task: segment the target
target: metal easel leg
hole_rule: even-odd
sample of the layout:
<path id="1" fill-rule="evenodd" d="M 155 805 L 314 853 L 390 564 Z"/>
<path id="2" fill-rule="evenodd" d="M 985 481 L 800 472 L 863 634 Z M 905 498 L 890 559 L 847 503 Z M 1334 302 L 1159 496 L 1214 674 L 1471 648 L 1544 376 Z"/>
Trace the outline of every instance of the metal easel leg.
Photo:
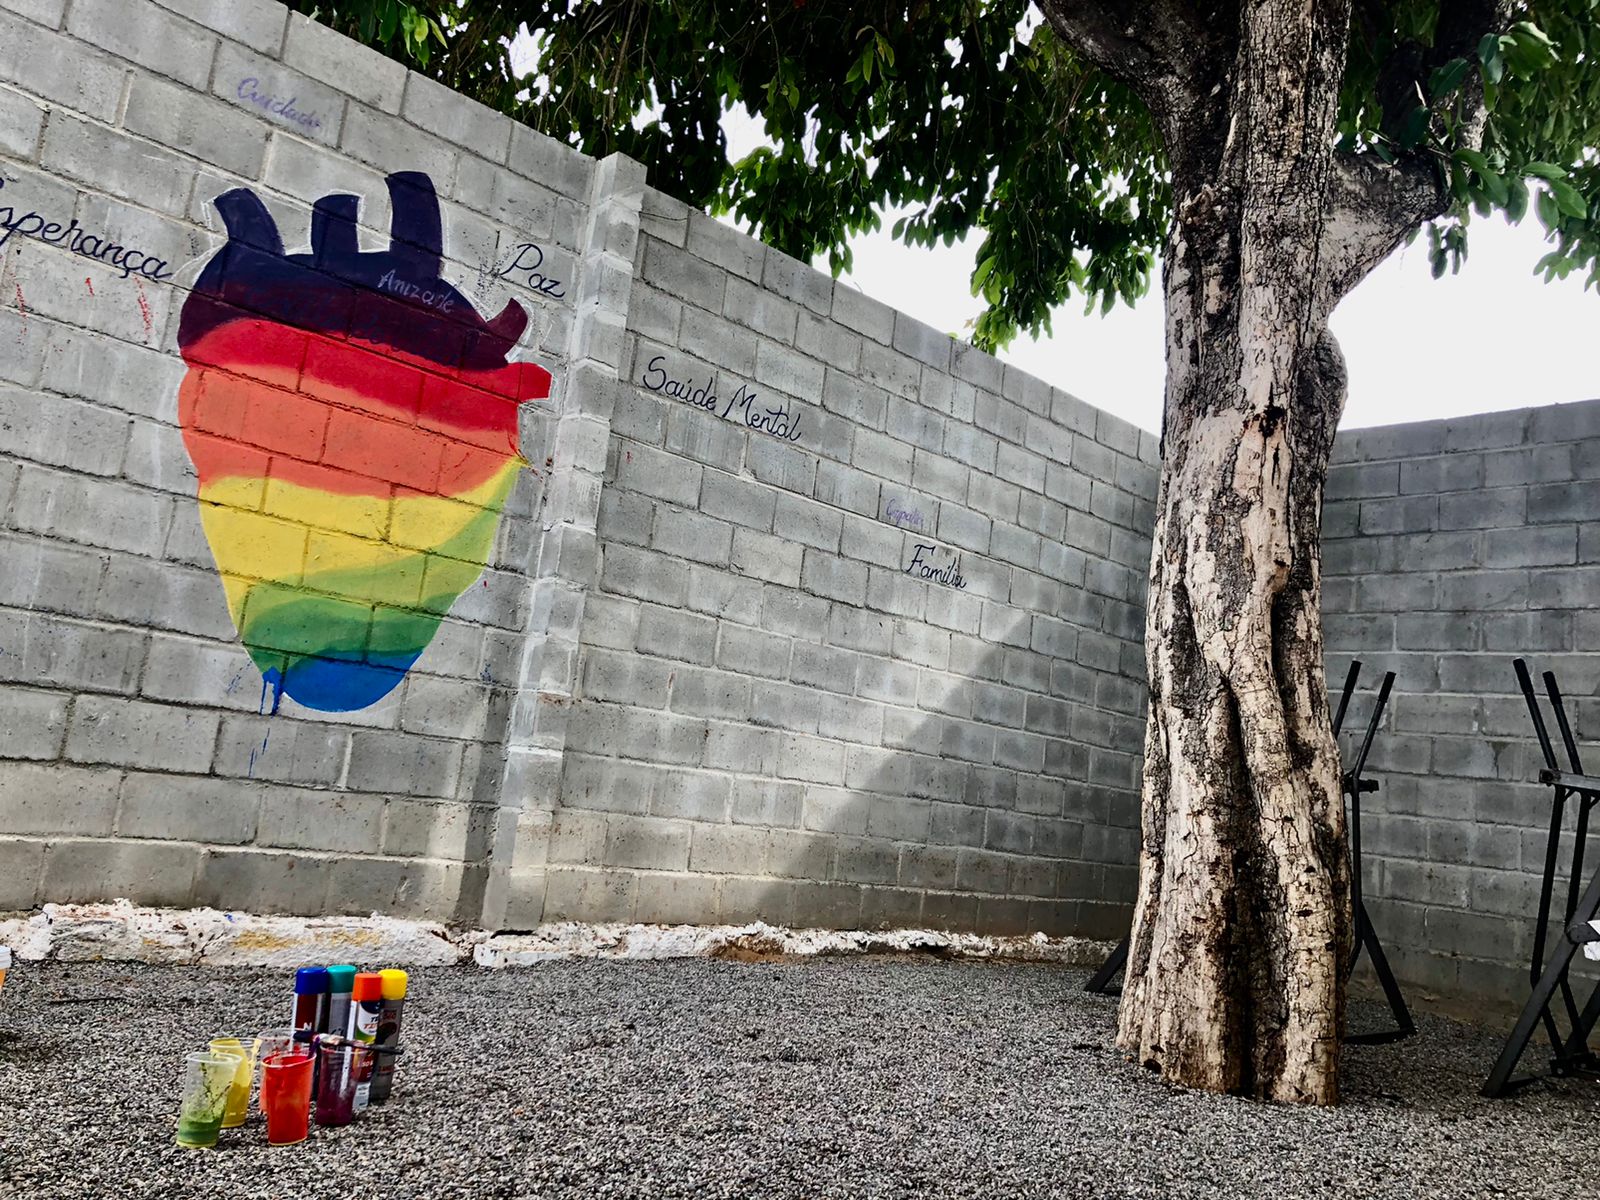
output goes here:
<path id="1" fill-rule="evenodd" d="M 1113 994 L 1112 982 L 1125 965 L 1130 950 L 1130 939 L 1125 937 L 1095 974 L 1084 986 L 1084 990 L 1099 994 Z"/>
<path id="2" fill-rule="evenodd" d="M 1600 1016 L 1600 983 L 1592 990 L 1588 1000 L 1578 1017 L 1566 1042 L 1562 1047 L 1555 1061 L 1559 1069 L 1577 1064 L 1592 1067 L 1596 1059 L 1587 1043 Z"/>
<path id="3" fill-rule="evenodd" d="M 1387 672 L 1383 678 L 1353 770 L 1344 777 L 1344 791 L 1349 800 L 1351 856 L 1352 863 L 1351 884 L 1356 947 L 1351 960 L 1352 971 L 1362 950 L 1366 951 L 1383 990 L 1395 1022 L 1394 1029 L 1347 1035 L 1345 1041 L 1357 1044 L 1380 1044 L 1400 1040 L 1415 1033 L 1415 1026 L 1365 905 L 1362 871 L 1361 794 L 1377 788 L 1377 782 L 1363 779 L 1362 774 L 1395 679 L 1394 672 Z"/>
<path id="4" fill-rule="evenodd" d="M 1385 995 L 1396 1025 L 1394 1029 L 1346 1036 L 1345 1042 L 1360 1044 L 1380 1044 L 1401 1040 L 1416 1033 L 1414 1023 L 1382 946 L 1364 911 L 1358 918 L 1358 956 L 1361 949 L 1365 949 Z"/>
<path id="5" fill-rule="evenodd" d="M 1514 1028 L 1481 1091 L 1485 1097 L 1494 1098 L 1503 1095 L 1511 1084 L 1511 1076 L 1542 1018 L 1546 1017 L 1549 1005 L 1559 986 L 1565 983 L 1569 966 L 1579 947 L 1578 943 L 1564 930 L 1537 982 Z M 1600 908 L 1600 871 L 1597 871 L 1576 907 L 1579 921 L 1592 921 Z M 1585 1008 L 1585 1016 L 1591 1010 L 1600 1015 L 1592 996 Z M 1573 1036 L 1588 1034 L 1580 1026 L 1573 1030 Z M 1561 1042 L 1557 1040 L 1553 1043 L 1559 1049 Z"/>

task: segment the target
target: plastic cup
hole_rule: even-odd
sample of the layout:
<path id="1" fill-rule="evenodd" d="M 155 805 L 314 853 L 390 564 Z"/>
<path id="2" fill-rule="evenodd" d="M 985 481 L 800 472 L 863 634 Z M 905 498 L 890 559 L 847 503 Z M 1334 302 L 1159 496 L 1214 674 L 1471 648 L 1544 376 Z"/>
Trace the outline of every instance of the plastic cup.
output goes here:
<path id="1" fill-rule="evenodd" d="M 355 1116 L 355 1102 L 358 1079 L 367 1073 L 374 1053 L 368 1048 L 344 1044 L 324 1044 L 318 1043 L 318 1057 L 315 1120 L 322 1126 L 340 1126 L 349 1124 Z"/>
<path id="2" fill-rule="evenodd" d="M 260 1105 L 266 1120 L 268 1142 L 273 1145 L 289 1145 L 303 1141 L 308 1137 L 314 1058 L 307 1050 L 297 1049 L 267 1053 L 262 1057 L 262 1081 L 260 1095 Z"/>
<path id="3" fill-rule="evenodd" d="M 290 1027 L 279 1027 L 261 1030 L 256 1036 L 258 1060 L 263 1063 L 270 1054 L 298 1053 L 310 1056 L 313 1050 L 308 1043 L 295 1043 L 294 1030 Z"/>
<path id="4" fill-rule="evenodd" d="M 210 1050 L 217 1053 L 237 1055 L 239 1062 L 230 1091 L 222 1124 L 222 1128 L 234 1128 L 243 1125 L 247 1117 L 259 1042 L 254 1037 L 244 1038 L 228 1036 L 211 1039 L 209 1046 Z"/>
<path id="5" fill-rule="evenodd" d="M 237 1052 L 220 1053 L 209 1050 L 187 1054 L 182 1096 L 177 1124 L 176 1143 L 184 1147 L 206 1148 L 215 1146 L 241 1059 Z"/>

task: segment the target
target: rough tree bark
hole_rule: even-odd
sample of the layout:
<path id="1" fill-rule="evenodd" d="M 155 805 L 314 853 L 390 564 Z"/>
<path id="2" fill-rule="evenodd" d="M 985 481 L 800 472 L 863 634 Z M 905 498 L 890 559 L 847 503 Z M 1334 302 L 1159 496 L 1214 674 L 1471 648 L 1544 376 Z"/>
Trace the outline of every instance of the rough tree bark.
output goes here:
<path id="1" fill-rule="evenodd" d="M 1139 890 L 1118 1043 L 1141 1061 L 1187 1084 L 1284 1100 L 1334 1102 L 1343 1014 L 1341 967 L 1350 939 L 1343 811 L 1322 675 L 1318 535 L 1322 483 L 1344 392 L 1316 289 L 1350 5 L 1283 0 L 1245 6 L 1224 142 L 1202 178 L 1174 177 L 1179 210 L 1166 258 L 1168 357 L 1164 468 L 1150 581 L 1147 640 L 1150 704 L 1144 774 L 1145 816 Z"/>
<path id="2" fill-rule="evenodd" d="M 1162 473 L 1148 595 L 1147 650 L 1150 696 L 1143 779 L 1143 843 L 1117 1042 L 1136 1060 L 1185 1085 L 1291 1102 L 1336 1103 L 1351 925 L 1345 819 L 1326 693 L 1320 620 L 1320 516 L 1327 464 L 1346 393 L 1342 357 L 1326 323 L 1338 300 L 1447 200 L 1432 169 L 1336 159 L 1334 130 L 1351 20 L 1351 0 L 1237 0 L 1227 3 L 1044 0 L 1041 6 L 1059 34 L 1093 62 L 1137 88 L 1159 123 L 1171 167 L 1176 216 L 1164 257 L 1167 357 Z M 1468 1 L 1461 37 L 1475 37 L 1505 13 L 1504 3 Z"/>

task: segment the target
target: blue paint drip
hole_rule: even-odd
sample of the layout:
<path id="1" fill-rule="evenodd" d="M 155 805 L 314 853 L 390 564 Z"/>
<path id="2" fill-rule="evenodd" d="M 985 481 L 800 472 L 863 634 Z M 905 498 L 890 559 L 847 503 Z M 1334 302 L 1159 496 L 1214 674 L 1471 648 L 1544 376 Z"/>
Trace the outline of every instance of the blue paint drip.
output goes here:
<path id="1" fill-rule="evenodd" d="M 284 690 L 282 673 L 275 666 L 263 673 L 259 711 L 264 715 L 276 715 L 279 710 Z M 269 689 L 272 697 L 270 711 L 267 705 Z"/>
<path id="2" fill-rule="evenodd" d="M 260 747 L 251 751 L 247 771 L 247 777 L 253 777 L 253 771 L 258 758 L 264 757 L 270 740 L 271 729 L 269 725 Z"/>
<path id="3" fill-rule="evenodd" d="M 286 695 L 308 709 L 331 712 L 348 712 L 367 707 L 381 699 L 396 688 L 419 656 L 419 652 L 386 656 L 373 655 L 366 661 L 307 656 L 291 656 L 283 667 L 273 666 L 263 672 L 259 713 L 276 716 Z"/>

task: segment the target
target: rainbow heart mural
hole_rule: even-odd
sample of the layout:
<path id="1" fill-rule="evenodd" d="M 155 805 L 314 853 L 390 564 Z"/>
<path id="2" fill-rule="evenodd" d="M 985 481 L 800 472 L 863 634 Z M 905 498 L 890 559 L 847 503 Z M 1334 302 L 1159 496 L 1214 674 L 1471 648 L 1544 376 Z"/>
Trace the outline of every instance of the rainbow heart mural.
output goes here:
<path id="1" fill-rule="evenodd" d="M 179 391 L 179 416 L 186 448 L 199 476 L 199 511 L 236 627 L 277 708 L 284 694 L 314 710 L 351 712 L 387 696 L 426 648 L 455 599 L 476 582 L 489 559 L 504 504 L 524 464 L 518 448 L 518 406 L 549 395 L 550 374 L 538 364 L 506 361 L 528 324 L 527 313 L 514 301 L 486 321 L 463 294 L 441 278 L 442 232 L 438 199 L 428 175 L 404 171 L 386 179 L 393 211 L 388 249 L 363 253 L 357 239 L 358 196 L 330 194 L 313 207 L 309 253 L 287 254 L 273 217 L 251 189 L 234 189 L 215 199 L 229 238 L 203 270 L 184 305 L 177 340 L 189 369 Z"/>

